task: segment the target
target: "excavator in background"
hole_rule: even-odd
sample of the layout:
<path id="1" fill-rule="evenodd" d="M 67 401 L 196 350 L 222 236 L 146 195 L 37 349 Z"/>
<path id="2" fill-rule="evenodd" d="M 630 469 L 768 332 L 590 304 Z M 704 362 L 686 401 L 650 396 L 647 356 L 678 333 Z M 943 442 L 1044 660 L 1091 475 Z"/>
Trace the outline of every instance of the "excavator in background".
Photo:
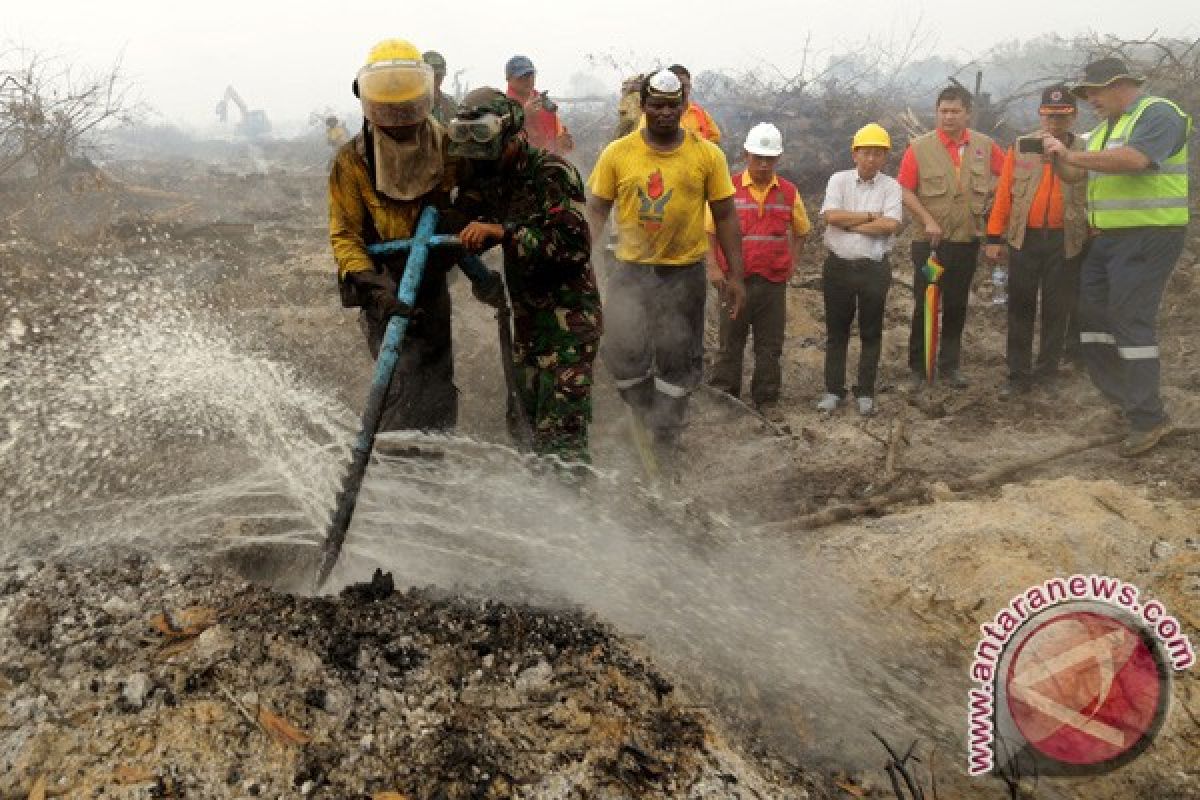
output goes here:
<path id="1" fill-rule="evenodd" d="M 228 115 L 228 106 L 231 101 L 239 110 L 241 117 L 235 128 L 235 133 L 250 139 L 257 139 L 265 137 L 271 131 L 271 125 L 265 112 L 260 109 L 250 110 L 235 89 L 230 85 L 226 89 L 216 108 L 216 114 L 222 122 L 226 122 Z"/>

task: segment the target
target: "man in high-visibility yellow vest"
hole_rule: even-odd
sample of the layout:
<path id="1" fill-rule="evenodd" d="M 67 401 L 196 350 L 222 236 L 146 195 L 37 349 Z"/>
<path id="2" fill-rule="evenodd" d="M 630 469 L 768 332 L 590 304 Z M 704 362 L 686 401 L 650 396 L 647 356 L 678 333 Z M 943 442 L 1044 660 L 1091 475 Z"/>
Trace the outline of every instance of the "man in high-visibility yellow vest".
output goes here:
<path id="1" fill-rule="evenodd" d="M 1059 164 L 1088 169 L 1087 206 L 1089 224 L 1097 233 L 1082 269 L 1080 295 L 1081 346 L 1093 383 L 1108 400 L 1120 407 L 1130 431 L 1118 450 L 1122 456 L 1136 456 L 1153 448 L 1171 430 L 1159 393 L 1160 375 L 1157 317 L 1165 286 L 1182 252 L 1189 220 L 1187 139 L 1191 131 L 1191 118 L 1172 101 L 1142 93 L 1143 77 L 1131 74 L 1122 60 L 1107 57 L 1086 66 L 1084 78 L 1071 91 L 1091 104 L 1102 121 L 1090 134 L 1086 151 L 1071 150 L 1052 136 L 1043 136 L 1044 151 Z"/>

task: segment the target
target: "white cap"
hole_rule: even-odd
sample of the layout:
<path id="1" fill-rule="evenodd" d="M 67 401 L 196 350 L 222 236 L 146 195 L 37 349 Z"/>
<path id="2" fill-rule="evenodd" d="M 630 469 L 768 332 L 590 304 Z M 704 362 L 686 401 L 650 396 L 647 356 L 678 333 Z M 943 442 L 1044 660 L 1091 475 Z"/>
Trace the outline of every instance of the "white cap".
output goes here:
<path id="1" fill-rule="evenodd" d="M 654 74 L 650 79 L 648 83 L 648 87 L 650 91 L 657 94 L 672 95 L 681 93 L 682 89 L 682 84 L 677 76 L 669 70 L 664 69 Z"/>
<path id="2" fill-rule="evenodd" d="M 772 157 L 781 155 L 783 151 L 782 133 L 773 123 L 760 123 L 751 128 L 747 134 L 744 145 L 746 151 L 755 155 Z"/>

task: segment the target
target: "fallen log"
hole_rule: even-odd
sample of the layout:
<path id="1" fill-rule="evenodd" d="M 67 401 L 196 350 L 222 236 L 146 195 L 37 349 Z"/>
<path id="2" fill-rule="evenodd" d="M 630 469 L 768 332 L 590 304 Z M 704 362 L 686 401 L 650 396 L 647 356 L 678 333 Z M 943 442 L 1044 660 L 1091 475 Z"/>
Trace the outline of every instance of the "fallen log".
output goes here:
<path id="1" fill-rule="evenodd" d="M 929 499 L 933 489 L 932 484 L 926 483 L 916 486 L 901 488 L 871 496 L 859 502 L 832 506 L 791 520 L 768 523 L 764 528 L 782 530 L 812 530 L 866 515 L 882 515 L 889 512 L 892 507 L 904 503 Z M 1118 443 L 1124 438 L 1123 432 L 1091 436 L 1042 455 L 1009 463 L 967 477 L 945 482 L 949 491 L 955 494 L 995 487 L 1008 482 L 1013 475 L 1071 455 Z M 1172 430 L 1167 439 L 1200 433 L 1200 427 L 1180 427 Z"/>

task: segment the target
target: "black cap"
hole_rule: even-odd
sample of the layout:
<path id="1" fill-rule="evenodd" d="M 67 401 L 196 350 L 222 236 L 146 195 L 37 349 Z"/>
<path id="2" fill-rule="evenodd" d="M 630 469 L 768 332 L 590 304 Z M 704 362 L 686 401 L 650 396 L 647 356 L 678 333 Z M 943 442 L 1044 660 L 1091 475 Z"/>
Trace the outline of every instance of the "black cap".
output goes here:
<path id="1" fill-rule="evenodd" d="M 1102 88 L 1120 79 L 1127 79 L 1140 85 L 1145 82 L 1145 77 L 1131 74 L 1123 60 L 1115 57 L 1110 57 L 1098 60 L 1087 65 L 1084 70 L 1084 77 L 1071 88 L 1072 93 L 1079 96 L 1088 89 Z"/>
<path id="2" fill-rule="evenodd" d="M 1076 99 L 1068 87 L 1064 84 L 1057 84 L 1043 89 L 1039 113 L 1056 114 L 1069 114 L 1077 111 Z"/>

